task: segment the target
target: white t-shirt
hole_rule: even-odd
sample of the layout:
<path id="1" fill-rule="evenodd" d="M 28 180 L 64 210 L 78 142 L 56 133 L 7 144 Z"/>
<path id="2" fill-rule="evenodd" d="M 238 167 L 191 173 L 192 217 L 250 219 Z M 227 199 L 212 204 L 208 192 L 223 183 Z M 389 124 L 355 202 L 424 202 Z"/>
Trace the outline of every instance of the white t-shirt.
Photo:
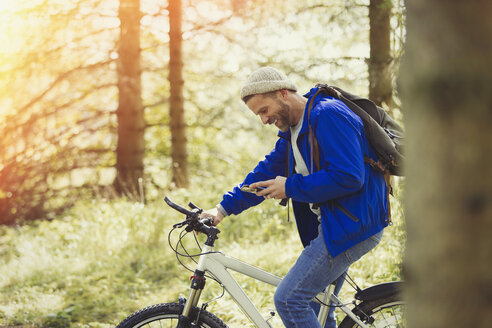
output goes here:
<path id="1" fill-rule="evenodd" d="M 297 144 L 297 140 L 303 123 L 303 119 L 304 115 L 303 115 L 298 123 L 294 127 L 290 127 L 291 135 L 291 143 L 294 157 L 295 161 L 295 172 L 303 175 L 304 177 L 310 173 L 304 160 L 300 152 Z M 318 220 L 320 220 L 320 208 L 313 209 L 313 203 L 309 203 L 310 207 L 313 212 L 318 216 Z"/>

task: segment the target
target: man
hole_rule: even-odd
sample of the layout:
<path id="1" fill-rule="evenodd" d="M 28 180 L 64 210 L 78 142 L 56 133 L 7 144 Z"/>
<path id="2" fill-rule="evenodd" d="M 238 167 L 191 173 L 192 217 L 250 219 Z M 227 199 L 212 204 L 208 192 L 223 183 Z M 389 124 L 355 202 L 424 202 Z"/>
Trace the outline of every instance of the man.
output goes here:
<path id="1" fill-rule="evenodd" d="M 351 264 L 377 245 L 381 238 L 383 229 L 387 224 L 387 197 L 384 176 L 364 162 L 364 155 L 377 160 L 374 151 L 366 139 L 361 119 L 340 101 L 327 96 L 318 95 L 314 101 L 308 122 L 307 102 L 315 93 L 316 87 L 303 97 L 297 93 L 297 88 L 284 73 L 271 67 L 262 67 L 250 75 L 241 91 L 241 98 L 252 112 L 260 118 L 263 124 L 275 124 L 279 129 L 279 138 L 273 150 L 248 174 L 243 182 L 225 195 L 215 211 L 207 211 L 204 215 L 213 215 L 216 226 L 225 216 L 239 213 L 270 198 L 278 199 L 291 198 L 298 230 L 305 249 L 277 288 L 274 298 L 276 309 L 286 327 L 320 327 L 311 300 L 331 283 L 341 277 Z M 313 129 L 314 137 L 318 140 L 320 151 L 320 171 L 313 168 L 308 135 L 309 125 Z M 243 185 L 266 188 L 254 194 L 239 190 Z M 326 327 L 336 327 L 332 308 Z"/>

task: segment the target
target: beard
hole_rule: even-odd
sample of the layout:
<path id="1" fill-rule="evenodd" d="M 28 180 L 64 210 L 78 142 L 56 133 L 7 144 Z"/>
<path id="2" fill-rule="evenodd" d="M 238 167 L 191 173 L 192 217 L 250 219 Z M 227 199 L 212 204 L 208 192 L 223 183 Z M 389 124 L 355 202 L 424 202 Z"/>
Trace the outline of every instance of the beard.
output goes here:
<path id="1" fill-rule="evenodd" d="M 290 120 L 290 106 L 277 100 L 277 104 L 278 104 L 280 108 L 277 114 L 275 125 L 280 131 L 285 132 L 289 130 L 291 125 Z"/>

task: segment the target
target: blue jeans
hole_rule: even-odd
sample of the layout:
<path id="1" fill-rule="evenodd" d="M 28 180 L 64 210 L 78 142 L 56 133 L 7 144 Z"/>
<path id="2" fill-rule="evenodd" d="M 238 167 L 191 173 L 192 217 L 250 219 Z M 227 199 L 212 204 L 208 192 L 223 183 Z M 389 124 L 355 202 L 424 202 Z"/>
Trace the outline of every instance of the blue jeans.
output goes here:
<path id="1" fill-rule="evenodd" d="M 309 328 L 321 327 L 317 319 L 316 309 L 313 309 L 312 300 L 318 293 L 322 291 L 331 283 L 340 277 L 339 281 L 343 281 L 344 275 L 349 266 L 375 247 L 379 242 L 382 236 L 382 231 L 363 241 L 332 259 L 332 263 L 330 265 L 330 257 L 324 241 L 322 230 L 320 225 L 318 237 L 313 240 L 303 251 L 294 265 L 280 283 L 275 293 L 274 298 L 276 309 L 286 328 L 296 327 Z M 326 323 L 325 328 L 336 328 L 336 323 L 334 316 L 334 308 L 331 308 L 329 316 Z M 339 282 L 337 288 L 337 294 L 341 286 Z"/>

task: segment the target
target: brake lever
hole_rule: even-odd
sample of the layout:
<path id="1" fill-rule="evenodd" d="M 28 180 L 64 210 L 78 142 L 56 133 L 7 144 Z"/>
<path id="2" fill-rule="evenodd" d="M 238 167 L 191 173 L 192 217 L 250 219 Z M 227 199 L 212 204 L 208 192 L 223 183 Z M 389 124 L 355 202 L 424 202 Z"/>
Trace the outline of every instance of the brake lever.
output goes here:
<path id="1" fill-rule="evenodd" d="M 188 205 L 191 209 L 195 210 L 194 212 L 198 214 L 201 214 L 203 211 L 204 210 L 200 208 L 190 201 L 188 204 Z"/>

